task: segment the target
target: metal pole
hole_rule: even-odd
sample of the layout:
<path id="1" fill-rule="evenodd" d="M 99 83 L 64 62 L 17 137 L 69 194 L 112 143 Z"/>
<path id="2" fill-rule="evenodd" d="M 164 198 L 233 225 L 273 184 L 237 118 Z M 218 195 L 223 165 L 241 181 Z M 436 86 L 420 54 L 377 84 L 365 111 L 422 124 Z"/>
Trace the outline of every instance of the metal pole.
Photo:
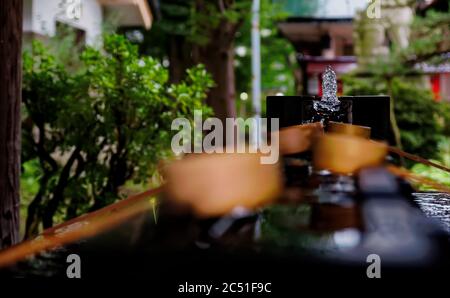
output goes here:
<path id="1" fill-rule="evenodd" d="M 260 20 L 260 0 L 253 0 L 252 9 L 252 30 L 251 34 L 252 52 L 252 101 L 254 116 L 256 120 L 257 132 L 253 141 L 259 149 L 261 134 L 260 120 L 261 116 L 261 61 Z"/>

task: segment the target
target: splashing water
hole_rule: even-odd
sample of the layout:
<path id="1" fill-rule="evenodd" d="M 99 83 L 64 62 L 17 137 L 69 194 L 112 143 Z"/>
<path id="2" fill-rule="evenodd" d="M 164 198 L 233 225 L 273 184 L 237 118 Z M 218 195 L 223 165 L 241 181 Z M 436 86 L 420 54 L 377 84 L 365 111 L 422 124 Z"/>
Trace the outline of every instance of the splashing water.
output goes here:
<path id="1" fill-rule="evenodd" d="M 326 114 L 336 112 L 340 110 L 340 102 L 337 96 L 337 85 L 336 74 L 331 66 L 327 66 L 327 67 L 322 77 L 322 93 L 323 95 L 321 100 L 314 102 L 314 110 L 320 113 Z"/>

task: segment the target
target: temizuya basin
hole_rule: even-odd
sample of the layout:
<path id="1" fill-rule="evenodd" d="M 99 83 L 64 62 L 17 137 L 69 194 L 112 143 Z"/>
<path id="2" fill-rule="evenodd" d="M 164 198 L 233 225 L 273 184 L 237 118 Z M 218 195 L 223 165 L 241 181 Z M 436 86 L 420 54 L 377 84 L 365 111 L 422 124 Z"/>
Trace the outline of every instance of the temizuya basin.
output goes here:
<path id="1" fill-rule="evenodd" d="M 315 143 L 313 149 L 313 162 L 316 169 L 321 170 L 328 170 L 335 173 L 344 174 L 352 174 L 363 168 L 381 165 L 383 163 L 388 152 L 388 148 L 386 144 L 364 139 L 360 137 L 345 135 L 341 134 L 329 133 L 318 138 Z"/>
<path id="2" fill-rule="evenodd" d="M 262 154 L 258 153 L 215 153 L 213 154 L 195 154 L 174 162 L 165 168 L 166 192 L 169 198 L 192 207 L 193 211 L 200 217 L 213 217 L 228 214 L 237 206 L 252 209 L 266 204 L 277 198 L 282 190 L 282 175 L 278 164 L 261 164 Z"/>

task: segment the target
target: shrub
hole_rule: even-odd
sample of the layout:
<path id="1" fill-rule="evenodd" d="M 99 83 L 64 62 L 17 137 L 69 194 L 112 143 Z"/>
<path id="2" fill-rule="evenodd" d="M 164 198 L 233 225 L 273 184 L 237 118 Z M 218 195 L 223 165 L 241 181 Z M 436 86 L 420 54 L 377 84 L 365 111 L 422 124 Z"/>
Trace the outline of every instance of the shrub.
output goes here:
<path id="1" fill-rule="evenodd" d="M 188 69 L 186 79 L 178 84 L 168 84 L 168 71 L 156 60 L 151 57 L 139 57 L 137 48 L 120 35 L 105 36 L 103 49 L 87 48 L 80 53 L 81 69 L 80 73 L 69 73 L 41 43 L 34 42 L 31 51 L 24 54 L 23 100 L 25 108 L 23 119 L 23 162 L 38 159 L 40 168 L 39 189 L 28 208 L 26 236 L 37 234 L 41 221 L 45 228 L 53 225 L 55 214 L 64 212 L 67 219 L 89 210 L 97 209 L 118 199 L 118 188 L 128 180 L 143 181 L 154 171 L 157 161 L 170 155 L 171 121 L 177 117 L 192 118 L 194 109 L 203 109 L 205 114 L 212 112 L 203 104 L 208 89 L 212 86 L 211 78 L 201 65 Z"/>
<path id="2" fill-rule="evenodd" d="M 395 100 L 395 113 L 398 125 L 400 129 L 403 148 L 405 151 L 420 155 L 426 158 L 437 158 L 437 147 L 439 142 L 446 134 L 445 128 L 447 124 L 450 116 L 448 104 L 435 102 L 430 91 L 421 89 L 417 87 L 411 82 L 406 82 L 399 78 L 395 78 L 392 83 L 392 93 Z M 388 94 L 387 86 L 382 80 L 365 78 L 361 79 L 354 77 L 345 77 L 345 93 L 349 95 L 375 95 Z"/>

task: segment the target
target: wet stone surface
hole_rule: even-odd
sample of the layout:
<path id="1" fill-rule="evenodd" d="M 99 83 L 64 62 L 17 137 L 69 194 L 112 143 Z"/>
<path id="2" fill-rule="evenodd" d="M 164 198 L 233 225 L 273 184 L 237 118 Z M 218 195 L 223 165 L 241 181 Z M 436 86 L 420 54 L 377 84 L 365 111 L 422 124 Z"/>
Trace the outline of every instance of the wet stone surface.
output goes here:
<path id="1" fill-rule="evenodd" d="M 222 237 L 212 239 L 211 234 L 202 242 L 206 246 L 193 245 L 192 240 L 203 239 L 199 233 L 201 226 L 196 222 L 186 218 L 181 221 L 162 216 L 158 226 L 152 217 L 144 213 L 116 228 L 103 234 L 42 253 L 24 260 L 9 268 L 0 270 L 0 277 L 31 278 L 66 277 L 67 255 L 74 253 L 79 254 L 83 261 L 83 277 L 92 277 L 123 273 L 146 276 L 154 269 L 157 261 L 169 273 L 172 265 L 178 270 L 180 260 L 193 260 L 190 266 L 199 260 L 209 257 L 221 260 L 223 252 L 230 252 L 230 262 L 238 260 L 244 252 L 250 251 L 252 257 L 267 260 L 275 253 L 274 263 L 278 262 L 280 257 L 289 254 L 297 261 L 313 257 L 333 260 L 337 254 L 341 257 L 358 256 L 355 251 L 366 255 L 364 240 L 370 238 L 365 234 L 358 206 L 353 199 L 355 195 L 355 184 L 353 178 L 348 176 L 337 176 L 321 172 L 312 175 L 296 196 L 297 201 L 289 204 L 275 205 L 264 210 L 260 215 L 245 221 L 236 221 L 226 234 Z M 439 221 L 447 232 L 450 232 L 450 195 L 445 193 L 413 193 L 415 200 L 426 215 Z M 253 230 L 259 230 L 258 242 L 254 243 L 255 234 Z M 111 270 L 111 260 L 120 263 Z M 250 237 L 243 235 L 250 227 Z M 417 238 L 419 244 L 428 239 Z M 213 222 L 208 227 L 214 227 L 219 222 Z M 211 228 L 204 230 L 211 232 Z M 444 246 L 443 250 L 448 251 Z"/>
<path id="2" fill-rule="evenodd" d="M 426 215 L 437 220 L 444 227 L 446 231 L 450 233 L 450 194 L 442 193 L 413 193 L 415 200 Z"/>

